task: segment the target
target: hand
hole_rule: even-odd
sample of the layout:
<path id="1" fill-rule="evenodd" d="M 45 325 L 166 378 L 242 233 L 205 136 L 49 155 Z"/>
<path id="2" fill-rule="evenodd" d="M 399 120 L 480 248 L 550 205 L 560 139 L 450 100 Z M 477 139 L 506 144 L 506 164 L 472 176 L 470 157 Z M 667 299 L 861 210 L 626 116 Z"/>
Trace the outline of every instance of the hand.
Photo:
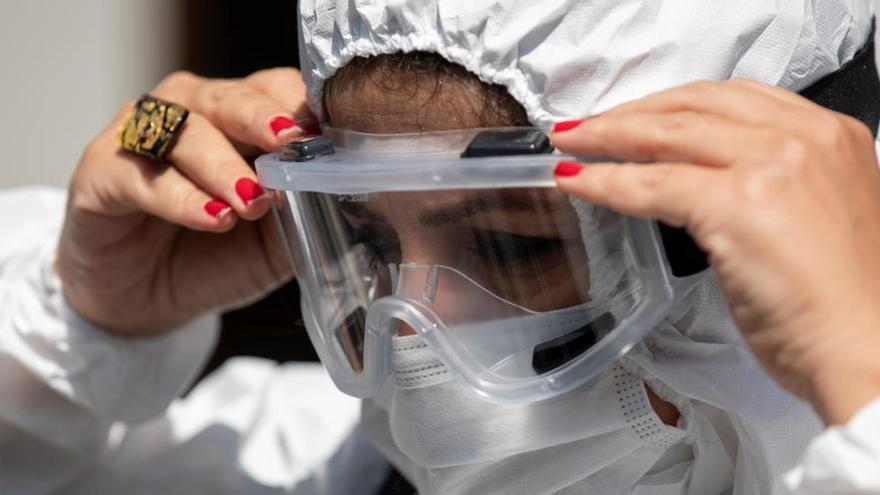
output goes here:
<path id="1" fill-rule="evenodd" d="M 163 332 L 207 311 L 239 305 L 274 288 L 291 276 L 291 269 L 271 216 L 266 216 L 272 200 L 257 184 L 255 174 L 242 155 L 279 148 L 285 140 L 304 134 L 301 122 L 315 122 L 304 103 L 305 89 L 298 72 L 290 68 L 258 72 L 242 80 L 209 80 L 187 73 L 172 74 L 150 93 L 154 96 L 183 105 L 191 112 L 164 164 L 155 163 L 119 148 L 114 135 L 133 104 L 126 104 L 110 124 L 87 148 L 70 183 L 67 213 L 58 250 L 56 267 L 69 302 L 81 315 L 109 331 L 129 336 Z"/>
<path id="2" fill-rule="evenodd" d="M 880 393 L 880 179 L 872 134 L 857 120 L 832 112 L 784 90 L 749 81 L 700 82 L 630 102 L 578 125 L 572 122 L 559 124 L 552 138 L 559 149 L 580 155 L 609 156 L 629 163 L 582 167 L 572 164 L 557 167 L 559 187 L 580 198 L 627 214 L 656 218 L 673 225 L 686 227 L 699 244 L 707 251 L 735 322 L 760 362 L 786 388 L 812 403 L 829 423 L 843 422 Z"/>

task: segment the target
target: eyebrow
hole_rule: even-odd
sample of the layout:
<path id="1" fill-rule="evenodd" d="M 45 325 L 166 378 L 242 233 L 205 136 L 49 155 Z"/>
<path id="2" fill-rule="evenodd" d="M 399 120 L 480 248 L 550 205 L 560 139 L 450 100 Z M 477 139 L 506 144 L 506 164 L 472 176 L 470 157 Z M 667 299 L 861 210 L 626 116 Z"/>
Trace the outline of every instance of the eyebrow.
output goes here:
<path id="1" fill-rule="evenodd" d="M 455 205 L 423 213 L 419 215 L 419 222 L 423 225 L 433 227 L 437 227 L 457 222 L 475 216 L 480 213 L 495 211 L 527 211 L 531 209 L 528 203 L 520 200 L 508 201 L 503 200 L 496 196 L 488 200 L 484 198 L 473 198 L 467 199 Z"/>
<path id="2" fill-rule="evenodd" d="M 536 210 L 535 206 L 536 202 L 526 200 L 519 195 L 504 198 L 494 195 L 490 198 L 479 198 L 475 197 L 464 200 L 455 205 L 427 212 L 421 213 L 418 218 L 420 223 L 425 226 L 436 227 L 447 225 L 475 216 L 480 213 L 495 211 L 516 212 L 531 211 Z M 346 201 L 339 201 L 340 207 L 344 212 L 361 219 L 377 223 L 389 223 L 386 217 L 370 209 L 362 204 Z M 536 203 L 546 207 L 545 213 L 551 213 L 559 208 L 541 201 Z"/>
<path id="3" fill-rule="evenodd" d="M 376 223 L 388 223 L 387 219 L 382 215 L 373 211 L 359 203 L 343 200 L 337 200 L 337 203 L 342 211 L 359 219 L 365 220 Z"/>

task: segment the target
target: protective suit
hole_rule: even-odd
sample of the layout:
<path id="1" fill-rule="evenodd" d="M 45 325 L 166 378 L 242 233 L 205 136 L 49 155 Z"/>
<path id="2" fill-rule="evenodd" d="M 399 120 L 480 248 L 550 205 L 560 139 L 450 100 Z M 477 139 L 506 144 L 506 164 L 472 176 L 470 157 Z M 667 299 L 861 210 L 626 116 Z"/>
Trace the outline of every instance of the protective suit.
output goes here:
<path id="1" fill-rule="evenodd" d="M 398 338 L 394 344 L 394 377 L 380 396 L 363 404 L 338 392 L 318 366 L 276 366 L 254 359 L 235 359 L 181 400 L 174 400 L 203 362 L 216 336 L 216 317 L 208 316 L 162 338 L 132 340 L 113 338 L 83 321 L 66 305 L 51 266 L 64 204 L 60 192 L 24 189 L 0 195 L 0 225 L 14 234 L 0 245 L 0 391 L 0 493 L 12 493 L 375 493 L 386 477 L 389 461 L 424 493 L 634 493 L 639 494 L 880 493 L 880 399 L 867 407 L 848 426 L 825 431 L 809 407 L 782 391 L 761 370 L 735 332 L 711 277 L 706 277 L 669 318 L 593 385 L 556 401 L 529 406 L 487 404 L 461 388 L 418 338 Z M 353 57 L 415 49 L 437 52 L 489 81 L 505 85 L 537 125 L 590 114 L 621 102 L 690 80 L 748 77 L 798 90 L 841 67 L 865 41 L 871 26 L 868 5 L 854 1 L 798 2 L 626 2 L 598 0 L 587 2 L 352 2 L 306 1 L 301 4 L 304 72 L 313 109 L 318 110 L 322 82 Z M 682 412 L 678 426 L 663 425 L 646 400 L 645 383 Z"/>

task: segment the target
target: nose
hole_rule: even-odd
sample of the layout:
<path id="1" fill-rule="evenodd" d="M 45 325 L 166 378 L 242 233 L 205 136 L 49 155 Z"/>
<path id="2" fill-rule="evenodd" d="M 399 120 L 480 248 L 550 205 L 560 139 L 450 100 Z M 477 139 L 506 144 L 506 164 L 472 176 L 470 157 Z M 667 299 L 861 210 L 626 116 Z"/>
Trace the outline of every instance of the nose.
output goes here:
<path id="1" fill-rule="evenodd" d="M 442 269 L 437 265 L 408 263 L 394 266 L 391 272 L 392 279 L 396 279 L 395 290 L 395 295 L 423 304 L 442 318 L 449 318 L 455 315 L 456 308 L 462 309 L 465 301 L 460 301 L 459 293 L 464 291 L 454 289 L 448 276 L 442 276 L 447 270 Z M 396 320 L 397 336 L 413 335 L 417 333 L 412 326 L 401 320 Z"/>

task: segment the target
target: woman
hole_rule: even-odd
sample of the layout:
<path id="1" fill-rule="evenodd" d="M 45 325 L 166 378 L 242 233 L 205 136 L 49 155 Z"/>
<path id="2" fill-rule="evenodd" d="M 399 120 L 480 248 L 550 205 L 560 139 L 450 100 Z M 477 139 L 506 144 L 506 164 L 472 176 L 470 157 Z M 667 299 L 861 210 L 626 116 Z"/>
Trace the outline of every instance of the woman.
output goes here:
<path id="1" fill-rule="evenodd" d="M 398 387 L 391 400 L 367 402 L 360 427 L 353 429 L 358 403 L 338 395 L 315 370 L 293 367 L 278 372 L 259 362 L 236 363 L 199 386 L 188 399 L 162 413 L 210 345 L 210 319 L 198 316 L 250 300 L 290 277 L 291 269 L 266 215 L 270 203 L 239 151 L 270 150 L 303 133 L 305 89 L 292 70 L 258 73 L 242 81 L 207 81 L 188 74 L 173 75 L 151 93 L 192 111 L 163 168 L 118 149 L 112 139 L 130 106 L 90 145 L 72 182 L 56 263 L 60 287 L 52 269 L 58 196 L 42 200 L 48 211 L 32 212 L 17 246 L 5 263 L 4 355 L 12 379 L 4 380 L 3 420 L 7 428 L 3 483 L 20 492 L 140 490 L 266 492 L 282 488 L 335 493 L 374 492 L 385 479 L 386 457 L 422 492 L 774 493 L 819 425 L 807 409 L 770 383 L 739 344 L 709 278 L 655 332 L 621 361 L 640 401 L 651 405 L 637 416 L 653 431 L 631 444 L 632 425 L 622 421 L 619 436 L 607 437 L 549 428 L 557 414 L 574 411 L 576 418 L 596 412 L 588 402 L 495 409 L 459 392 L 453 380 L 440 385 L 456 401 L 437 418 L 436 405 Z M 728 7 L 741 16 L 704 39 L 714 58 L 694 60 L 683 42 L 698 28 L 701 13 L 645 4 L 628 10 L 616 2 L 571 3 L 554 9 L 511 2 L 482 6 L 390 5 L 302 4 L 310 106 L 335 127 L 382 133 L 550 123 L 612 108 L 595 119 L 558 124 L 552 140 L 562 151 L 652 163 L 648 166 L 559 164 L 559 188 L 594 203 L 686 227 L 709 254 L 733 317 L 756 356 L 787 389 L 810 401 L 828 425 L 844 425 L 880 393 L 872 350 L 876 348 L 876 251 L 880 234 L 872 221 L 880 188 L 871 136 L 864 126 L 780 89 L 749 82 L 702 83 L 649 94 L 690 80 L 748 73 L 798 89 L 841 67 L 866 40 L 870 23 L 865 6 L 831 6 Z M 768 42 L 762 33 L 789 34 L 791 51 L 753 64 Z M 822 471 L 808 461 L 797 474 L 805 494 Z M 501 419 L 530 420 L 481 439 Z M 820 456 L 839 433 L 833 429 L 813 446 Z M 412 431 L 448 433 L 415 442 Z M 30 195 L 9 193 L 6 211 Z M 418 48 L 441 56 L 393 54 Z M 585 31 L 590 32 L 571 46 L 562 40 Z M 856 435 L 870 419 L 850 424 Z M 556 433 L 552 442 L 534 432 Z M 854 481 L 840 475 L 837 487 Z"/>

